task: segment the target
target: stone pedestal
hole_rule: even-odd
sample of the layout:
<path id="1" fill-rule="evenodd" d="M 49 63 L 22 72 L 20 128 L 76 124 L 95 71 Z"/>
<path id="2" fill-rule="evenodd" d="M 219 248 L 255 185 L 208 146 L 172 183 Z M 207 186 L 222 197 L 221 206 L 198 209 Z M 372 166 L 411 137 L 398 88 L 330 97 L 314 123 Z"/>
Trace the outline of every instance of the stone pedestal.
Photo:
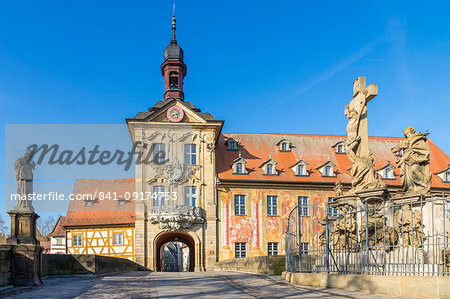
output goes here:
<path id="1" fill-rule="evenodd" d="M 41 285 L 42 283 L 41 269 L 42 265 L 41 260 L 43 248 L 37 245 L 25 245 L 27 244 L 13 245 L 7 244 L 0 247 L 4 250 L 9 250 L 11 258 L 11 284 L 15 286 L 26 286 Z"/>
<path id="2" fill-rule="evenodd" d="M 40 246 L 40 242 L 36 238 L 36 220 L 40 217 L 31 210 L 27 210 L 23 211 L 19 210 L 13 210 L 8 212 L 11 218 L 11 236 L 6 241 L 6 245 L 2 245 L 1 248 L 5 250 L 9 250 L 11 259 L 11 284 L 15 286 L 29 286 L 42 284 L 41 269 L 41 260 L 43 248 Z"/>

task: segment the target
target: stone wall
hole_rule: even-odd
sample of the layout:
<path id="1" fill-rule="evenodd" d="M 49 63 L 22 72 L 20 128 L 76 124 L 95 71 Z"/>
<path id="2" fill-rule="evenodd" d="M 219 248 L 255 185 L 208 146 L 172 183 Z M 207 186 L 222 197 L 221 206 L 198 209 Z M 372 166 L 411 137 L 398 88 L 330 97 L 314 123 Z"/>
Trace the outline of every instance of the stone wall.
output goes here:
<path id="1" fill-rule="evenodd" d="M 8 285 L 10 283 L 11 279 L 11 261 L 10 250 L 8 249 L 0 249 L 0 286 Z"/>
<path id="2" fill-rule="evenodd" d="M 42 268 L 43 276 L 62 275 L 94 274 L 101 274 L 121 272 L 135 271 L 139 270 L 137 264 L 127 259 L 95 255 L 81 255 L 59 254 L 42 254 Z"/>
<path id="3" fill-rule="evenodd" d="M 398 296 L 408 296 L 424 298 L 450 298 L 450 277 L 429 277 L 407 276 L 389 276 L 367 275 L 343 275 L 320 273 L 301 273 L 283 272 L 282 277 L 287 281 L 299 285 L 316 286 L 316 287 L 345 289 L 358 291 L 375 294 L 386 294 Z"/>
<path id="4" fill-rule="evenodd" d="M 221 261 L 216 264 L 216 270 L 233 270 L 249 272 L 266 274 L 275 275 L 281 275 L 283 271 L 285 271 L 285 255 L 279 255 L 277 256 L 262 256 L 243 258 L 235 258 Z"/>

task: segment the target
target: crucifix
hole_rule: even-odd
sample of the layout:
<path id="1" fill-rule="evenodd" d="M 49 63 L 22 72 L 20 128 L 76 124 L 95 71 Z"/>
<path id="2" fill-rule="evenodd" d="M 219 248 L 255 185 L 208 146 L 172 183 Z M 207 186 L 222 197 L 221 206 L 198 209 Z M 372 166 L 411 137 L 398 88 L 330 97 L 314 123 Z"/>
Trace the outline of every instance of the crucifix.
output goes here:
<path id="1" fill-rule="evenodd" d="M 348 120 L 347 130 L 348 138 L 346 143 L 348 148 L 356 155 L 360 157 L 365 157 L 369 156 L 368 137 L 367 114 L 367 103 L 377 95 L 377 85 L 371 84 L 366 87 L 366 77 L 358 77 L 353 83 L 353 98 L 349 104 L 345 108 L 345 115 L 347 116 Z"/>

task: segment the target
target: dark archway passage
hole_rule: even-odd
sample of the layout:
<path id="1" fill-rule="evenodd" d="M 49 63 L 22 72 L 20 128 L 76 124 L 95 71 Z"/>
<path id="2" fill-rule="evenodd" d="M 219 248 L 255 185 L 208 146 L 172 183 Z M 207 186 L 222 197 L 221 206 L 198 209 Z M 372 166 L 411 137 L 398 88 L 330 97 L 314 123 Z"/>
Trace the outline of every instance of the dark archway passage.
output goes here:
<path id="1" fill-rule="evenodd" d="M 164 250 L 164 246 L 169 242 L 180 242 L 185 244 L 189 249 L 189 271 L 192 272 L 194 271 L 195 263 L 195 244 L 193 239 L 189 235 L 181 233 L 175 232 L 169 232 L 159 237 L 156 243 L 155 249 L 156 263 L 156 271 L 162 271 L 162 250 Z"/>

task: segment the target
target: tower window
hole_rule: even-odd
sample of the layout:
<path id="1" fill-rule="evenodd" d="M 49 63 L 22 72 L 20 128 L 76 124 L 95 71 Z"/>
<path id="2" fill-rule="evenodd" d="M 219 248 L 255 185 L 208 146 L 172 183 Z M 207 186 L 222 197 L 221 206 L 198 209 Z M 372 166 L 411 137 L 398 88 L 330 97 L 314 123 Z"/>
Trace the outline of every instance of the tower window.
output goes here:
<path id="1" fill-rule="evenodd" d="M 177 72 L 170 72 L 169 77 L 169 87 L 172 89 L 177 89 L 179 86 L 179 77 Z"/>

